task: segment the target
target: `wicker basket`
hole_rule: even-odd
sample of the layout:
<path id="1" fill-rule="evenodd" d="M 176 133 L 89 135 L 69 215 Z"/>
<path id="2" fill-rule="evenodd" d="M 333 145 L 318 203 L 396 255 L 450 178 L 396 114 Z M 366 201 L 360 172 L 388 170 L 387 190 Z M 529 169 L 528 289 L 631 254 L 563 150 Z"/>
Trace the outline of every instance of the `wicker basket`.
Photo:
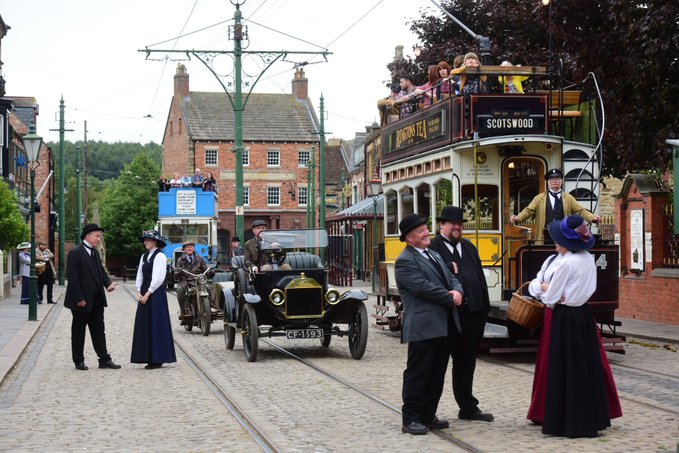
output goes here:
<path id="1" fill-rule="evenodd" d="M 522 284 L 513 295 L 510 301 L 507 313 L 507 318 L 520 325 L 528 329 L 533 330 L 541 326 L 543 319 L 543 314 L 545 306 L 542 302 L 527 297 L 522 294 L 523 289 L 528 286 L 530 282 Z"/>

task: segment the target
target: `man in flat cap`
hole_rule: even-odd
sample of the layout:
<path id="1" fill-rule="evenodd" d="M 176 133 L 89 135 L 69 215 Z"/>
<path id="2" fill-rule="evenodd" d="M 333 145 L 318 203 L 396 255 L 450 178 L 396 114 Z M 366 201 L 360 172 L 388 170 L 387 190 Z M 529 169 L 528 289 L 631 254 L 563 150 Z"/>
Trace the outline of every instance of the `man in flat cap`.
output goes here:
<path id="1" fill-rule="evenodd" d="M 179 318 L 183 326 L 187 321 L 186 317 L 191 317 L 191 314 L 186 312 L 185 306 L 186 302 L 186 298 L 191 287 L 195 285 L 195 280 L 182 271 L 182 269 L 195 274 L 202 274 L 208 267 L 207 263 L 203 257 L 195 253 L 195 242 L 187 241 L 182 246 L 182 255 L 177 259 L 174 272 L 174 278 L 176 282 L 176 294 L 180 310 Z"/>
<path id="2" fill-rule="evenodd" d="M 403 305 L 404 317 L 401 342 L 408 343 L 407 364 L 403 376 L 402 432 L 414 435 L 426 434 L 431 429 L 449 428 L 448 420 L 437 419 L 436 412 L 443 389 L 450 352 L 448 337 L 450 330 L 461 331 L 457 309 L 463 299 L 463 287 L 447 268 L 441 256 L 436 252 L 429 250 L 430 241 L 429 232 L 426 222 L 416 214 L 410 214 L 402 219 L 399 225 L 401 241 L 408 244 L 395 262 L 395 279 Z"/>
<path id="3" fill-rule="evenodd" d="M 245 243 L 245 247 L 244 262 L 246 263 L 250 262 L 254 265 L 253 270 L 257 273 L 259 264 L 259 255 L 261 248 L 261 241 L 262 243 L 261 233 L 269 228 L 265 220 L 256 220 L 252 222 L 251 227 L 254 237 L 249 240 Z M 285 263 L 278 268 L 282 270 L 289 270 L 293 268 L 289 264 Z M 264 271 L 272 270 L 271 264 L 263 264 L 261 270 Z"/>
<path id="4" fill-rule="evenodd" d="M 118 284 L 112 283 L 104 268 L 97 248 L 101 243 L 103 236 L 103 229 L 96 224 L 89 224 L 84 226 L 81 235 L 82 242 L 69 252 L 67 258 L 67 285 L 64 306 L 70 309 L 73 317 L 71 329 L 72 357 L 77 370 L 87 370 L 84 360 L 84 353 L 85 331 L 88 326 L 94 348 L 99 360 L 99 368 L 118 369 L 122 367 L 113 362 L 107 350 L 105 334 L 104 309 L 107 305 L 105 291 L 112 292 Z"/>
<path id="5" fill-rule="evenodd" d="M 546 173 L 545 178 L 547 181 L 548 190 L 535 196 L 529 205 L 525 208 L 517 215 L 513 215 L 509 218 L 512 223 L 521 222 L 535 218 L 536 230 L 536 240 L 540 241 L 550 237 L 544 234 L 544 230 L 553 220 L 563 220 L 566 216 L 577 214 L 581 216 L 588 222 L 598 222 L 600 217 L 590 212 L 580 205 L 574 197 L 568 193 L 562 192 L 563 174 L 560 169 L 553 168 Z"/>

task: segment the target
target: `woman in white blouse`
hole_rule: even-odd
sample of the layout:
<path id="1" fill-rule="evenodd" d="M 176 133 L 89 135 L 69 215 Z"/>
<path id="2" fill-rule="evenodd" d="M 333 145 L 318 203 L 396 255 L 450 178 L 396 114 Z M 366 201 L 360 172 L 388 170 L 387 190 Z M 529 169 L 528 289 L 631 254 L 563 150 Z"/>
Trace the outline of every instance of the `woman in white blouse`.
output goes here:
<path id="1" fill-rule="evenodd" d="M 543 327 L 536 363 L 531 404 L 528 414 L 530 420 L 543 426 L 542 433 L 550 435 L 572 437 L 596 437 L 600 431 L 610 426 L 610 419 L 622 416 L 620 405 L 614 381 L 595 321 L 586 303 L 596 290 L 597 274 L 594 257 L 588 251 L 594 244 L 595 240 L 583 218 L 577 215 L 573 215 L 549 225 L 549 232 L 556 244 L 557 258 L 547 260 L 537 277 L 529 287 L 530 292 L 546 304 Z"/>
<path id="2" fill-rule="evenodd" d="M 138 303 L 135 322 L 131 358 L 131 363 L 146 363 L 146 369 L 154 369 L 162 367 L 162 363 L 171 363 L 176 362 L 172 331 L 164 283 L 166 274 L 166 256 L 159 250 L 166 246 L 166 239 L 161 236 L 158 231 L 153 230 L 144 232 L 139 238 L 147 250 L 141 257 L 135 283 L 137 290 Z"/>

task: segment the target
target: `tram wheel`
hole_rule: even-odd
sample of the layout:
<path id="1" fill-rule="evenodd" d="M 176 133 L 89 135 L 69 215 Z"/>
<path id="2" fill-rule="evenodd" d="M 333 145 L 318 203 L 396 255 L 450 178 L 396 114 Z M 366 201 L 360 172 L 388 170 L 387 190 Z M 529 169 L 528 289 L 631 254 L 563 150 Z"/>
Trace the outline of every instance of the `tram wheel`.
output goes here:
<path id="1" fill-rule="evenodd" d="M 353 318 L 348 326 L 348 333 L 349 347 L 352 358 L 358 360 L 363 357 L 367 345 L 368 331 L 368 319 L 367 310 L 363 302 L 357 302 L 357 308 Z"/>
<path id="2" fill-rule="evenodd" d="M 256 361 L 258 350 L 258 333 L 257 317 L 254 306 L 251 304 L 245 304 L 243 309 L 242 322 L 242 330 L 244 351 L 247 361 L 252 362 Z"/>

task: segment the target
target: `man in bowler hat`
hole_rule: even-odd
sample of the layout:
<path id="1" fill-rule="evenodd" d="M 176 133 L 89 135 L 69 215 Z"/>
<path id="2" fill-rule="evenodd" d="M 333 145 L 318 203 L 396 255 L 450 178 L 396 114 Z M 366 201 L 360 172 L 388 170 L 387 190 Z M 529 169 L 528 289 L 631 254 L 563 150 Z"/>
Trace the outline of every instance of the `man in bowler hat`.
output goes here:
<path id="1" fill-rule="evenodd" d="M 460 331 L 457 307 L 463 300 L 463 287 L 446 267 L 440 255 L 428 249 L 430 242 L 429 231 L 425 222 L 416 214 L 410 214 L 402 219 L 399 225 L 401 241 L 408 244 L 395 262 L 395 279 L 403 303 L 404 317 L 401 342 L 408 343 L 407 365 L 403 375 L 402 432 L 416 435 L 425 434 L 431 429 L 443 429 L 449 427 L 448 420 L 437 419 L 436 412 L 443 389 L 450 352 L 448 338 L 450 331 Z"/>
<path id="2" fill-rule="evenodd" d="M 71 328 L 72 359 L 77 370 L 87 370 L 84 360 L 84 353 L 85 331 L 88 326 L 94 348 L 99 360 L 99 368 L 119 369 L 121 366 L 113 362 L 107 350 L 105 334 L 104 309 L 107 305 L 105 291 L 112 292 L 118 284 L 112 283 L 104 268 L 97 248 L 100 244 L 103 237 L 103 229 L 96 224 L 89 224 L 84 226 L 81 236 L 82 243 L 73 248 L 67 255 L 67 285 L 64 306 L 70 309 L 73 317 Z"/>
<path id="3" fill-rule="evenodd" d="M 548 190 L 536 195 L 528 206 L 521 211 L 518 215 L 513 215 L 509 218 L 512 223 L 521 222 L 535 218 L 537 240 L 551 239 L 549 235 L 545 235 L 545 230 L 552 221 L 561 220 L 570 215 L 577 214 L 581 216 L 588 222 L 597 222 L 600 220 L 599 216 L 593 214 L 580 205 L 575 198 L 570 194 L 562 191 L 563 177 L 562 171 L 556 168 L 552 168 L 544 175 L 547 182 Z"/>
<path id="4" fill-rule="evenodd" d="M 489 296 L 484 272 L 477 248 L 468 240 L 463 237 L 463 223 L 467 221 L 463 217 L 463 209 L 453 206 L 446 206 L 436 219 L 440 226 L 439 234 L 432 240 L 430 248 L 441 255 L 447 267 L 462 284 L 464 291 L 464 301 L 458 310 L 462 328 L 461 332 L 455 331 L 449 333 L 453 366 L 452 376 L 454 396 L 459 407 L 458 419 L 475 420 L 490 422 L 494 420 L 493 414 L 483 412 L 478 408 L 479 401 L 473 395 L 473 382 L 478 348 L 484 334 L 487 315 L 490 309 Z"/>

